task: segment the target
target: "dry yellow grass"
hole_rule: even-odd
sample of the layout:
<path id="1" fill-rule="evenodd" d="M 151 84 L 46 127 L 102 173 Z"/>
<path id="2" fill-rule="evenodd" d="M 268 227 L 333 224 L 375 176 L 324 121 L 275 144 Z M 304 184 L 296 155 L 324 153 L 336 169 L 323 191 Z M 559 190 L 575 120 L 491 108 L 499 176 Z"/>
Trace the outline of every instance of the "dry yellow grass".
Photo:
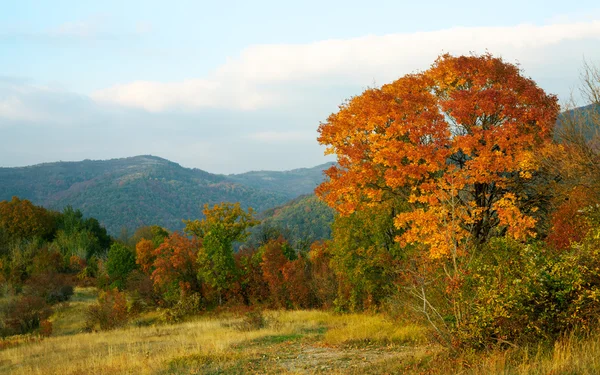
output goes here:
<path id="1" fill-rule="evenodd" d="M 25 374 L 98 374 L 131 373 L 141 374 L 154 373 L 162 369 L 169 360 L 194 353 L 214 356 L 223 354 L 234 345 L 244 341 L 281 333 L 270 329 L 246 332 L 242 332 L 223 326 L 223 321 L 212 319 L 201 319 L 196 321 L 173 325 L 124 329 L 98 333 L 82 333 L 69 336 L 52 337 L 38 343 L 11 348 L 0 352 L 0 373 Z"/>
<path id="2" fill-rule="evenodd" d="M 97 289 L 89 287 L 91 288 L 76 288 L 75 292 L 70 301 L 55 307 L 54 312 L 50 320 L 52 324 L 53 332 L 53 336 L 71 335 L 82 331 L 85 326 L 86 312 L 90 305 L 96 302 L 97 296 Z"/>
<path id="3" fill-rule="evenodd" d="M 235 329 L 240 318 L 202 317 L 192 321 L 173 325 L 160 325 L 148 327 L 129 328 L 97 333 L 80 333 L 51 337 L 39 342 L 28 343 L 0 351 L 0 373 L 23 374 L 104 374 L 127 373 L 143 374 L 181 372 L 209 364 L 217 373 L 220 366 L 230 368 L 230 373 L 238 373 L 235 368 L 246 368 L 249 362 L 266 358 L 266 353 L 272 356 L 272 363 L 263 363 L 261 368 L 279 372 L 296 371 L 292 360 L 296 354 L 285 358 L 277 352 L 279 347 L 286 348 L 307 337 L 321 337 L 328 328 L 341 330 L 346 339 L 353 340 L 358 337 L 348 333 L 348 325 L 354 326 L 364 319 L 366 327 L 375 327 L 379 324 L 388 324 L 380 316 L 340 315 L 319 311 L 266 312 L 268 327 L 259 330 L 243 331 Z M 319 352 L 311 347 L 305 350 L 299 342 L 289 353 L 315 353 L 319 362 L 336 360 L 346 354 L 342 351 Z M 65 319 L 69 310 L 64 310 L 55 322 Z M 71 325 L 61 332 L 76 332 L 77 328 Z M 78 309 L 73 309 L 76 318 L 80 315 Z M 381 357 L 380 353 L 373 353 L 374 357 Z"/>
<path id="4" fill-rule="evenodd" d="M 581 339 L 573 336 L 557 341 L 551 348 L 541 345 L 533 350 L 524 348 L 502 352 L 498 352 L 487 355 L 481 356 L 481 363 L 475 365 L 472 370 L 465 373 L 474 374 L 484 373 L 495 374 L 536 375 L 549 374 L 586 374 L 595 375 L 600 374 L 600 337 L 597 333 L 585 339 Z"/>
<path id="5" fill-rule="evenodd" d="M 13 338 L 13 343 L 0 350 L 0 374 L 203 374 L 310 374 L 314 373 L 343 374 L 417 373 L 424 374 L 510 374 L 521 375 L 554 374 L 600 374 L 600 336 L 594 335 L 586 339 L 566 338 L 550 348 L 542 346 L 533 350 L 524 348 L 484 353 L 465 353 L 455 356 L 442 348 L 426 342 L 426 329 L 418 326 L 397 324 L 378 314 L 348 314 L 344 315 L 321 311 L 271 311 L 265 313 L 267 328 L 244 331 L 239 329 L 242 318 L 233 316 L 204 316 L 181 324 L 135 327 L 134 323 L 128 328 L 96 333 L 79 333 L 84 323 L 84 309 L 94 301 L 94 290 L 78 290 L 72 305 L 62 309 L 52 318 L 55 326 L 55 336 L 41 340 L 24 337 Z M 138 320 L 145 323 L 158 321 L 156 312 L 143 315 Z"/>
<path id="6" fill-rule="evenodd" d="M 393 344 L 418 344 L 426 342 L 426 330 L 424 327 L 411 324 L 403 325 L 390 321 L 379 315 L 352 314 L 341 316 L 339 320 L 341 324 L 333 327 L 325 333 L 324 340 L 327 344 L 337 345 L 350 344 L 373 343 L 388 345 Z"/>

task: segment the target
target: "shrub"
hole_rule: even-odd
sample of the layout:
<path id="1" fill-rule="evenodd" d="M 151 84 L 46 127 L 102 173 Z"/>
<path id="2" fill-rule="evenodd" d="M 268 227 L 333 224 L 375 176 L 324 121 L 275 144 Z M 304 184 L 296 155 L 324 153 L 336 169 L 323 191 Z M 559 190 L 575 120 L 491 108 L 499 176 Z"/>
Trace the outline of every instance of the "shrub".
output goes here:
<path id="1" fill-rule="evenodd" d="M 185 317 L 197 314 L 200 310 L 202 305 L 201 302 L 201 297 L 199 293 L 194 293 L 189 295 L 183 294 L 174 306 L 166 310 L 164 317 L 167 322 L 178 322 L 182 321 Z"/>
<path id="2" fill-rule="evenodd" d="M 52 322 L 51 322 L 48 320 L 44 320 L 40 322 L 39 333 L 41 336 L 48 337 L 52 334 L 53 330 Z"/>
<path id="3" fill-rule="evenodd" d="M 500 344 L 531 342 L 535 340 L 554 340 L 564 333 L 572 330 L 586 331 L 596 322 L 600 309 L 600 239 L 588 238 L 583 244 L 572 246 L 568 251 L 554 252 L 535 244 L 524 245 L 504 239 L 498 239 L 491 242 L 474 263 L 464 286 L 462 300 L 466 308 L 463 319 L 456 325 L 456 338 L 458 344 L 482 348 Z"/>
<path id="4" fill-rule="evenodd" d="M 133 270 L 129 275 L 126 282 L 126 289 L 129 295 L 132 299 L 132 304 L 141 310 L 142 310 L 149 306 L 155 306 L 160 298 L 154 290 L 153 282 L 149 276 L 137 270 Z"/>
<path id="5" fill-rule="evenodd" d="M 23 334 L 31 332 L 39 328 L 41 323 L 51 315 L 51 309 L 43 298 L 38 296 L 23 296 L 10 302 L 4 306 L 0 314 L 3 317 L 0 323 L 0 336 L 6 336 L 18 334 Z"/>
<path id="6" fill-rule="evenodd" d="M 294 308 L 299 309 L 313 307 L 316 299 L 311 289 L 311 281 L 310 264 L 304 256 L 300 256 L 298 259 L 288 262 L 283 266 L 282 271 L 285 280 L 290 287 L 288 289 L 289 297 L 290 301 Z"/>
<path id="7" fill-rule="evenodd" d="M 98 277 L 99 272 L 99 268 L 98 259 L 93 255 L 90 259 L 85 262 L 85 266 L 77 275 L 78 279 L 84 281 Z"/>
<path id="8" fill-rule="evenodd" d="M 103 330 L 108 330 L 123 326 L 130 320 L 130 314 L 128 310 L 126 297 L 124 293 L 115 288 L 116 289 L 101 292 L 98 298 L 98 303 L 89 307 L 87 311 L 86 330 L 91 331 L 98 329 Z"/>
<path id="9" fill-rule="evenodd" d="M 63 285 L 57 289 L 53 290 L 47 295 L 46 300 L 47 302 L 52 304 L 60 302 L 68 301 L 74 293 L 74 289 L 72 285 Z"/>
<path id="10" fill-rule="evenodd" d="M 86 260 L 76 255 L 72 255 L 69 259 L 69 269 L 74 272 L 76 273 L 80 273 L 81 272 L 86 268 L 87 264 L 86 265 Z"/>
<path id="11" fill-rule="evenodd" d="M 71 281 L 67 276 L 54 273 L 46 273 L 33 276 L 27 282 L 23 291 L 25 295 L 37 296 L 43 298 L 48 304 L 53 304 L 66 301 L 70 299 L 74 292 L 73 286 Z"/>

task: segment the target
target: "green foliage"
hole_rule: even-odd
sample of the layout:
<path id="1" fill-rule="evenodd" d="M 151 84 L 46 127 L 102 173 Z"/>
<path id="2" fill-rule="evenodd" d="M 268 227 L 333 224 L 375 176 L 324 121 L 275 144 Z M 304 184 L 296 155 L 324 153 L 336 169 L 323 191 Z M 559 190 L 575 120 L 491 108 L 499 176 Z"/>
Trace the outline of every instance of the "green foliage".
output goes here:
<path id="1" fill-rule="evenodd" d="M 554 252 L 535 244 L 524 245 L 505 239 L 494 239 L 474 261 L 464 285 L 462 299 L 467 310 L 463 321 L 456 329 L 458 343 L 481 348 L 497 344 L 531 342 L 538 340 L 554 340 L 561 335 L 572 330 L 587 331 L 596 323 L 600 307 L 597 303 L 600 299 L 600 240 L 593 235 L 582 243 L 562 252 Z"/>
<path id="2" fill-rule="evenodd" d="M 333 238 L 330 244 L 330 251 L 332 255 L 331 265 L 341 281 L 340 292 L 336 301 L 337 307 L 342 310 L 359 311 L 365 308 L 377 308 L 395 289 L 394 280 L 397 276 L 397 271 L 394 266 L 394 261 L 400 257 L 402 253 L 401 248 L 395 240 L 397 232 L 393 225 L 394 209 L 387 206 L 383 206 L 357 212 L 345 217 L 337 217 L 333 225 Z"/>
<path id="3" fill-rule="evenodd" d="M 75 210 L 70 206 L 68 206 L 63 209 L 62 213 L 58 218 L 58 228 L 64 231 L 68 235 L 72 235 L 79 232 L 87 232 L 96 238 L 98 248 L 92 248 L 87 251 L 86 258 L 99 253 L 108 249 L 111 243 L 111 239 L 105 228 L 101 226 L 97 219 L 93 218 L 84 219 L 84 215 L 79 209 Z"/>
<path id="4" fill-rule="evenodd" d="M 231 243 L 223 234 L 223 230 L 220 230 L 220 225 L 216 225 L 214 229 L 206 234 L 203 238 L 203 248 L 199 251 L 198 258 L 199 269 L 198 274 L 199 279 L 211 286 L 219 291 L 229 289 L 235 280 L 236 268 Z"/>
<path id="5" fill-rule="evenodd" d="M 162 244 L 165 239 L 169 236 L 169 232 L 164 228 L 157 225 L 152 225 L 150 226 L 143 226 L 138 228 L 135 232 L 132 239 L 135 244 L 139 243 L 143 239 L 151 241 L 154 247 L 155 248 Z"/>
<path id="6" fill-rule="evenodd" d="M 98 240 L 92 233 L 84 229 L 84 230 L 68 233 L 62 230 L 59 230 L 53 243 L 53 247 L 58 249 L 65 259 L 69 259 L 73 255 L 77 256 L 83 259 L 89 259 L 93 256 L 106 252 L 101 250 Z"/>
<path id="7" fill-rule="evenodd" d="M 205 205 L 204 210 L 205 220 L 186 221 L 186 232 L 194 235 L 202 239 L 202 248 L 198 254 L 198 262 L 199 266 L 198 277 L 201 281 L 208 284 L 219 293 L 219 303 L 221 303 L 222 291 L 229 289 L 236 280 L 236 271 L 233 253 L 233 243 L 243 241 L 249 236 L 247 229 L 257 224 L 253 217 L 253 212 L 251 207 L 246 213 L 238 203 L 233 204 L 224 202 L 219 205 L 215 205 L 212 209 Z"/>
<path id="8" fill-rule="evenodd" d="M 283 236 L 293 247 L 302 251 L 307 251 L 312 242 L 331 238 L 331 225 L 334 219 L 334 211 L 328 206 L 314 195 L 306 195 L 297 198 L 281 206 L 263 212 L 258 216 L 261 220 L 261 224 L 251 230 L 252 234 L 248 241 L 251 245 L 258 246 L 262 245 L 271 240 Z"/>
<path id="9" fill-rule="evenodd" d="M 110 278 L 112 285 L 120 290 L 124 289 L 127 277 L 136 267 L 135 253 L 127 247 L 119 243 L 114 243 L 109 250 L 106 265 L 106 269 L 107 273 Z"/>

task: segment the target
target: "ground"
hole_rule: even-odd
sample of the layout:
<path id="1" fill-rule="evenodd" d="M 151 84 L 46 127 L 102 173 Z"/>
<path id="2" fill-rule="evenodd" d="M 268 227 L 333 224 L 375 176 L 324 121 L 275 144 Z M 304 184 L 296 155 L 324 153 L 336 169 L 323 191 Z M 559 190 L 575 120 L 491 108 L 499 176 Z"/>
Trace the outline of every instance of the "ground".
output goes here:
<path id="1" fill-rule="evenodd" d="M 600 336 L 596 334 L 585 338 L 568 337 L 553 345 L 476 353 L 468 351 L 454 352 L 433 342 L 426 327 L 393 322 L 378 314 L 338 314 L 322 311 L 266 311 L 257 319 L 249 319 L 249 315 L 226 313 L 203 315 L 178 324 L 162 324 L 159 310 L 141 314 L 125 328 L 102 332 L 84 332 L 85 311 L 96 299 L 96 290 L 77 288 L 72 301 L 58 307 L 52 317 L 53 332 L 51 337 L 21 336 L 0 340 L 0 374 L 157 374 L 161 375 L 182 374 L 458 374 L 600 374 Z"/>
<path id="2" fill-rule="evenodd" d="M 72 301 L 56 308 L 51 320 L 53 324 L 53 336 L 42 339 L 22 336 L 5 341 L 4 349 L 0 351 L 0 373 L 23 374 L 105 374 L 124 373 L 147 374 L 238 374 L 242 373 L 301 374 L 330 373 L 380 373 L 378 367 L 400 357 L 411 358 L 423 355 L 432 348 L 412 345 L 426 342 L 424 328 L 414 326 L 398 327 L 380 315 L 351 314 L 343 315 L 320 311 L 265 311 L 263 328 L 248 326 L 244 315 L 225 314 L 198 317 L 179 324 L 160 324 L 159 313 L 151 312 L 139 316 L 126 328 L 104 332 L 84 332 L 86 308 L 96 300 L 94 288 L 77 288 Z"/>

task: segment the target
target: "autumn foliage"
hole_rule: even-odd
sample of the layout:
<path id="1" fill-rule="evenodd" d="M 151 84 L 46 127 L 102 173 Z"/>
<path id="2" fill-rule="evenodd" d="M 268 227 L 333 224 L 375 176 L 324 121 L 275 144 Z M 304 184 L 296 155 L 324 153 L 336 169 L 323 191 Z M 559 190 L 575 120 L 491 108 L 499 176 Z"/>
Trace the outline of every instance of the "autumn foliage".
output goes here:
<path id="1" fill-rule="evenodd" d="M 418 243 L 428 246 L 431 257 L 441 257 L 464 249 L 463 244 L 469 240 L 481 245 L 493 235 L 506 233 L 519 240 L 534 235 L 535 219 L 524 211 L 527 198 L 510 188 L 529 180 L 538 168 L 535 156 L 536 149 L 550 140 L 558 109 L 556 96 L 548 95 L 531 80 L 523 76 L 517 67 L 491 55 L 458 57 L 443 55 L 427 70 L 421 73 L 407 75 L 378 89 L 370 89 L 344 104 L 319 127 L 319 142 L 327 147 L 327 153 L 337 154 L 339 166 L 333 166 L 327 172 L 329 179 L 317 189 L 317 194 L 344 216 L 365 206 L 376 205 L 395 196 L 403 197 L 412 205 L 407 211 L 396 214 L 395 225 L 404 231 L 397 239 L 402 245 Z"/>
<path id="2" fill-rule="evenodd" d="M 17 197 L 13 197 L 10 201 L 0 201 L 0 229 L 7 235 L 9 240 L 24 239 L 30 239 L 37 236 L 38 237 L 48 239 L 53 235 L 56 228 L 56 216 L 46 209 L 34 205 L 28 200 L 22 200 Z"/>
<path id="3" fill-rule="evenodd" d="M 169 294 L 169 300 L 177 300 L 181 293 L 187 293 L 193 290 L 197 291 L 200 289 L 197 277 L 198 268 L 197 263 L 197 256 L 200 245 L 196 239 L 191 239 L 175 231 L 160 245 L 153 251 L 152 255 L 153 261 L 150 265 L 143 263 L 141 268 L 147 271 L 152 270 L 151 277 L 156 289 Z"/>
<path id="4" fill-rule="evenodd" d="M 95 219 L 83 220 L 82 213 L 67 207 L 61 215 L 16 198 L 0 203 L 0 290 L 10 301 L 0 312 L 0 335 L 32 332 L 51 333 L 50 305 L 65 302 L 74 293 L 70 280 L 92 280 L 101 290 L 98 302 L 88 310 L 88 330 L 109 329 L 125 325 L 134 314 L 150 307 L 159 309 L 167 322 L 177 322 L 202 311 L 232 309 L 251 312 L 243 326 L 260 329 L 267 323 L 256 307 L 287 309 L 322 308 L 340 312 L 379 311 L 430 327 L 431 337 L 448 346 L 484 349 L 554 340 L 569 332 L 588 332 L 598 319 L 600 292 L 600 143 L 590 130 L 580 131 L 582 122 L 595 124 L 596 135 L 600 133 L 600 101 L 582 116 L 569 112 L 559 115 L 560 133 L 555 128 L 559 109 L 556 97 L 545 93 L 517 67 L 489 54 L 478 56 L 440 56 L 429 69 L 368 90 L 346 102 L 319 127 L 319 141 L 339 162 L 326 171 L 327 178 L 315 193 L 337 211 L 329 241 L 288 241 L 289 228 L 264 227 L 249 241 L 251 228 L 258 223 L 251 209 L 243 209 L 239 202 L 204 205 L 203 218 L 184 221 L 184 231 L 171 233 L 158 226 L 141 226 L 131 239 L 112 240 Z"/>

